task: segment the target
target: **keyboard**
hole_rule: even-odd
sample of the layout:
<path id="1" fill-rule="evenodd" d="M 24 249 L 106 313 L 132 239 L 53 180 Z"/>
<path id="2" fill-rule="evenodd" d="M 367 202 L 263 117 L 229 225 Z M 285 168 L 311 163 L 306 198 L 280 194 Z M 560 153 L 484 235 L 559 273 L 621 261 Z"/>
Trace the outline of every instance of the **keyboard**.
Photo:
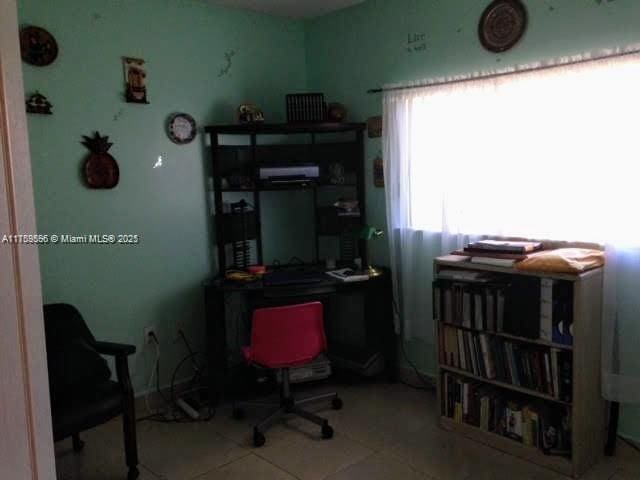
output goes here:
<path id="1" fill-rule="evenodd" d="M 265 286 L 284 286 L 319 283 L 327 279 L 324 273 L 315 271 L 290 271 L 284 270 L 282 271 L 278 271 L 265 274 L 262 278 Z"/>

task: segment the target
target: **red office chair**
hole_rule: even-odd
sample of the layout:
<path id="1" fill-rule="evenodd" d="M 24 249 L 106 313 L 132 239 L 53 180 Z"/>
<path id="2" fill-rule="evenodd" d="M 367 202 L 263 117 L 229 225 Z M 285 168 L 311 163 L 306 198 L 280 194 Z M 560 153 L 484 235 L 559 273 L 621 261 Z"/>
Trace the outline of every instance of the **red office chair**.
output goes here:
<path id="1" fill-rule="evenodd" d="M 281 371 L 282 380 L 280 402 L 269 404 L 252 402 L 243 405 L 277 407 L 274 412 L 253 428 L 253 441 L 256 448 L 265 444 L 264 432 L 287 414 L 295 414 L 322 427 L 322 437 L 329 440 L 333 435 L 333 430 L 327 420 L 301 409 L 301 406 L 317 401 L 330 399 L 333 409 L 342 409 L 342 401 L 335 392 L 315 396 L 298 400 L 291 395 L 289 369 L 311 362 L 320 354 L 326 351 L 326 341 L 323 322 L 323 305 L 318 302 L 289 306 L 257 309 L 253 313 L 251 346 L 243 348 L 244 357 L 249 364 Z M 236 420 L 244 417 L 244 411 L 238 406 L 233 413 Z"/>

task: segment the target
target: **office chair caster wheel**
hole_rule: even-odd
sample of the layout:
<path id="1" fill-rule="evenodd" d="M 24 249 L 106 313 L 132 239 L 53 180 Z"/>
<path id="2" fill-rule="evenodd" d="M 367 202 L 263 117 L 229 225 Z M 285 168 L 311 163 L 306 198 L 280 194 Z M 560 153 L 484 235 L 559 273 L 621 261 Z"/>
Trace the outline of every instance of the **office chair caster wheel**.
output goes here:
<path id="1" fill-rule="evenodd" d="M 322 427 L 322 438 L 325 439 L 330 439 L 334 436 L 334 431 L 332 427 L 327 423 L 326 421 Z"/>
<path id="2" fill-rule="evenodd" d="M 245 418 L 245 414 L 244 410 L 238 407 L 237 407 L 233 409 L 232 415 L 235 420 L 241 420 Z"/>
<path id="3" fill-rule="evenodd" d="M 134 468 L 129 469 L 128 473 L 127 480 L 137 480 L 137 479 L 139 476 L 139 471 L 137 467 L 132 467 Z"/>
<path id="4" fill-rule="evenodd" d="M 265 444 L 266 440 L 265 436 L 255 428 L 254 427 L 253 438 L 253 443 L 256 448 L 263 446 Z"/>
<path id="5" fill-rule="evenodd" d="M 343 401 L 337 396 L 333 398 L 331 402 L 332 408 L 335 410 L 339 410 L 343 408 Z"/>

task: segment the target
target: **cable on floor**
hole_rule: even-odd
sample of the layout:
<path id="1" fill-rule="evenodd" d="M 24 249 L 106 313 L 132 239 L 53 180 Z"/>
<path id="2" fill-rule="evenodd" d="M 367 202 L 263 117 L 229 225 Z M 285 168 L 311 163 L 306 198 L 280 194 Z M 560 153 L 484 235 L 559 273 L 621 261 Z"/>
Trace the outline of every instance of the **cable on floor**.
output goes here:
<path id="1" fill-rule="evenodd" d="M 150 334 L 153 340 L 156 348 L 156 359 L 149 382 L 149 387 L 145 397 L 145 401 L 149 415 L 139 418 L 138 421 L 152 421 L 162 423 L 196 423 L 209 421 L 215 416 L 216 410 L 209 404 L 206 406 L 207 410 L 207 415 L 201 418 L 194 419 L 185 414 L 177 404 L 176 385 L 176 381 L 177 375 L 180 369 L 187 361 L 191 360 L 194 374 L 189 381 L 189 388 L 182 393 L 192 393 L 205 388 L 197 385 L 201 383 L 204 369 L 197 363 L 196 358 L 200 353 L 192 349 L 183 331 L 179 329 L 179 334 L 183 341 L 189 353 L 179 361 L 172 373 L 170 388 L 170 399 L 167 398 L 160 387 L 160 344 L 154 333 Z M 156 391 L 165 405 L 165 410 L 160 412 L 152 413 L 148 400 L 149 391 L 151 390 L 154 378 L 156 385 Z"/>
<path id="2" fill-rule="evenodd" d="M 147 386 L 147 390 L 144 397 L 147 412 L 150 416 L 154 415 L 150 406 L 149 400 L 149 396 L 153 386 L 155 376 L 157 372 L 159 367 L 160 357 L 160 348 L 154 333 L 152 332 L 150 334 L 155 341 L 154 346 L 155 344 L 156 350 L 156 355 L 153 368 L 152 367 L 151 372 Z"/>

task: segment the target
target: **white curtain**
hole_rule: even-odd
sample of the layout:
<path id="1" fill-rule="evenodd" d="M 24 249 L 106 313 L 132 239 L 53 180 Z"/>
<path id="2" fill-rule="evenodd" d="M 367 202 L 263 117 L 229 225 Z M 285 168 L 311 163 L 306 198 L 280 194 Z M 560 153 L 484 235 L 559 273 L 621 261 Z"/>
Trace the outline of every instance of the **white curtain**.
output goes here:
<path id="1" fill-rule="evenodd" d="M 636 220 L 640 199 L 640 121 L 640 54 L 630 54 L 578 63 L 567 63 L 586 58 L 557 59 L 559 65 L 531 70 L 531 65 L 509 75 L 483 78 L 478 73 L 463 81 L 385 92 L 383 104 L 385 131 L 383 141 L 389 239 L 397 308 L 397 326 L 405 340 L 415 338 L 434 344 L 430 289 L 433 257 L 463 246 L 470 236 L 493 235 L 599 243 L 607 246 L 603 354 L 603 392 L 609 400 L 640 401 L 640 356 L 635 352 L 640 336 L 640 302 L 635 291 L 640 285 L 640 223 Z"/>

